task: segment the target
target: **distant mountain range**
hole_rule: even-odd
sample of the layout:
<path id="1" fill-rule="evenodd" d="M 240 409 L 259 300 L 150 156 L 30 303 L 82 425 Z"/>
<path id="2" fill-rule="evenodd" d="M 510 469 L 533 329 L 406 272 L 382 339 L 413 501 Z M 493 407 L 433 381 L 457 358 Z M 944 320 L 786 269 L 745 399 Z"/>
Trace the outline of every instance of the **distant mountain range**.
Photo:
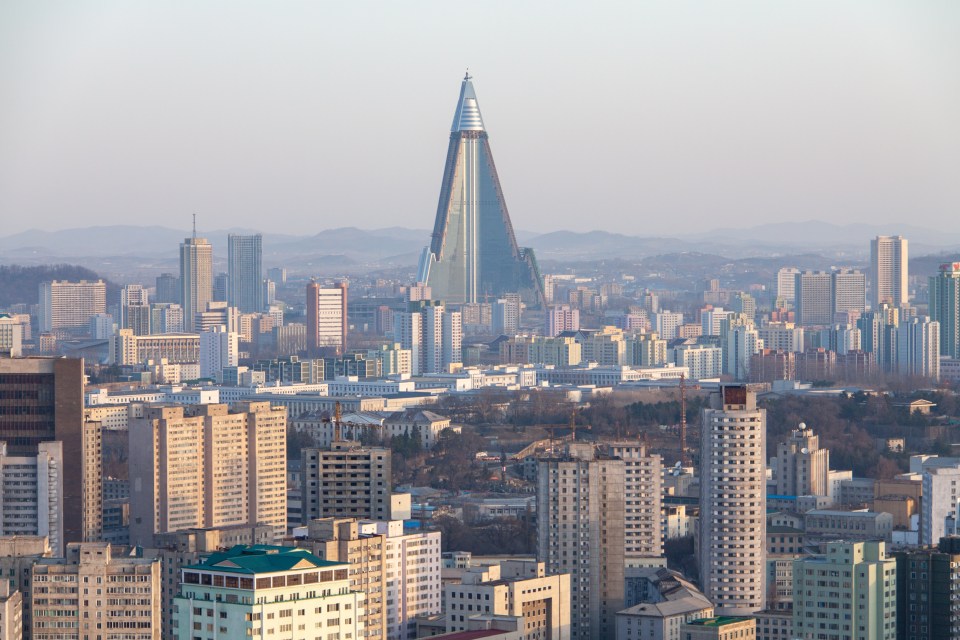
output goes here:
<path id="1" fill-rule="evenodd" d="M 960 234 L 907 225 L 840 225 L 819 221 L 762 224 L 744 229 L 722 228 L 707 232 L 681 233 L 668 237 L 641 237 L 603 231 L 578 232 L 556 231 L 545 233 L 517 231 L 518 243 L 535 248 L 540 262 L 615 259 L 636 260 L 657 255 L 690 252 L 737 258 L 762 257 L 816 253 L 848 264 L 867 260 L 870 238 L 880 234 L 903 234 L 910 239 L 912 257 L 960 250 Z M 0 238 L 0 262 L 26 264 L 73 262 L 77 264 L 122 263 L 126 271 L 133 265 L 149 271 L 176 269 L 179 243 L 190 234 L 186 231 L 158 226 L 121 225 L 88 227 L 53 231 L 30 230 Z M 267 266 L 302 264 L 314 269 L 366 269 L 415 265 L 421 249 L 429 243 L 430 230 L 397 227 L 369 230 L 345 227 L 302 236 L 263 232 L 264 260 Z M 226 229 L 201 233 L 213 243 L 216 262 L 225 262 L 227 235 L 257 233 L 249 229 Z"/>

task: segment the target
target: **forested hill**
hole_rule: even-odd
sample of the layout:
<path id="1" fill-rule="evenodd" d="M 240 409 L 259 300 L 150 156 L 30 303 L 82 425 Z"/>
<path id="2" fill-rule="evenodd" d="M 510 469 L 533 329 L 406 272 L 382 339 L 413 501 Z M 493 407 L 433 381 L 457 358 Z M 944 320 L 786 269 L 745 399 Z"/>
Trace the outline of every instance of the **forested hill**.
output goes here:
<path id="1" fill-rule="evenodd" d="M 4 309 L 16 303 L 37 304 L 39 296 L 39 283 L 55 280 L 64 280 L 76 282 L 82 280 L 94 281 L 101 279 L 96 272 L 84 267 L 66 264 L 37 266 L 0 265 L 0 309 Z M 107 281 L 107 301 L 112 300 L 116 294 L 116 285 Z"/>

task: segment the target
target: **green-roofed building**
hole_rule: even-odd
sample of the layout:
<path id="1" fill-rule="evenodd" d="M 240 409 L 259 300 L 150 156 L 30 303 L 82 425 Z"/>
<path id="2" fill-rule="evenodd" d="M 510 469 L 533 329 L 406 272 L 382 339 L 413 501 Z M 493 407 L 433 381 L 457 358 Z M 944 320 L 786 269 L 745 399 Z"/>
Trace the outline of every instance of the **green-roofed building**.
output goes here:
<path id="1" fill-rule="evenodd" d="M 182 568 L 180 593 L 174 600 L 172 637 L 184 640 L 211 640 L 215 638 L 274 637 L 307 640 L 322 638 L 356 639 L 363 636 L 364 592 L 351 591 L 347 564 L 322 560 L 305 549 L 264 545 L 238 545 L 226 551 L 213 553 L 203 563 Z"/>

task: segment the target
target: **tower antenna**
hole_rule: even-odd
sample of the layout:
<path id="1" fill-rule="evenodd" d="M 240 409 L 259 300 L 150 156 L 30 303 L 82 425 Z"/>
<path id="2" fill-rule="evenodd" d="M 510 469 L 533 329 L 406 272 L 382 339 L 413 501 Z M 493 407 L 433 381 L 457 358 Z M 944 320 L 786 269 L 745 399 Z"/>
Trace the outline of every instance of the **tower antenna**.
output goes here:
<path id="1" fill-rule="evenodd" d="M 196 225 L 196 213 L 193 213 L 193 225 L 192 236 L 195 240 L 197 236 Z"/>

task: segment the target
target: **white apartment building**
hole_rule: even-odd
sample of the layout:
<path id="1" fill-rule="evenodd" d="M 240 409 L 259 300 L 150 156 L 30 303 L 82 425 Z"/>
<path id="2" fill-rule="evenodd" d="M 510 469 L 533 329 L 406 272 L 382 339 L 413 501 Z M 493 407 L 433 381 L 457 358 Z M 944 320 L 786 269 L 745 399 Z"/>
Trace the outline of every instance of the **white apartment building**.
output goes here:
<path id="1" fill-rule="evenodd" d="M 904 307 L 909 303 L 908 273 L 909 255 L 907 239 L 901 236 L 877 236 L 871 243 L 871 306 L 874 310 L 879 309 L 881 304 L 886 303 L 896 307 Z"/>
<path id="2" fill-rule="evenodd" d="M 180 593 L 173 601 L 173 637 L 178 640 L 206 640 L 253 637 L 268 638 L 314 638 L 354 640 L 365 636 L 363 623 L 366 595 L 351 589 L 347 563 L 323 561 L 304 549 L 257 545 L 234 547 L 227 551 L 214 553 L 201 563 L 183 567 Z"/>
<path id="3" fill-rule="evenodd" d="M 718 347 L 713 347 L 701 344 L 684 344 L 673 348 L 673 363 L 679 367 L 686 367 L 689 371 L 691 380 L 699 380 L 709 378 L 718 378 L 723 374 L 722 358 L 723 350 Z"/>
<path id="4" fill-rule="evenodd" d="M 829 450 L 819 448 L 819 437 L 803 423 L 799 423 L 798 429 L 792 431 L 787 441 L 778 444 L 776 459 L 776 472 L 777 494 L 788 496 L 805 496 L 809 495 L 824 496 L 829 495 Z"/>
<path id="5" fill-rule="evenodd" d="M 20 357 L 22 354 L 23 330 L 23 325 L 19 320 L 8 314 L 4 314 L 0 313 L 0 356 L 7 357 Z"/>
<path id="6" fill-rule="evenodd" d="M 703 409 L 700 478 L 699 554 L 701 582 L 704 594 L 715 604 L 717 615 L 746 615 L 764 608 L 765 597 L 766 516 L 766 470 L 765 459 L 766 411 L 756 407 L 756 394 L 743 384 L 727 384 L 711 395 L 709 408 Z"/>
<path id="7" fill-rule="evenodd" d="M 54 281 L 41 283 L 39 288 L 40 292 L 40 312 L 39 323 L 41 332 L 51 332 L 61 330 L 69 332 L 86 331 L 91 317 L 106 312 L 106 287 L 103 281 L 90 281 L 82 280 L 78 282 Z"/>
<path id="8" fill-rule="evenodd" d="M 789 352 L 803 352 L 805 348 L 804 329 L 788 322 L 773 322 L 758 328 L 758 334 L 763 343 L 765 349 L 778 350 Z"/>
<path id="9" fill-rule="evenodd" d="M 924 545 L 933 545 L 938 543 L 941 537 L 955 535 L 959 513 L 958 508 L 960 501 L 960 463 L 952 466 L 924 466 L 922 472 L 922 491 L 920 529 L 920 543 Z"/>
<path id="10" fill-rule="evenodd" d="M 441 595 L 441 533 L 437 531 L 403 534 L 403 521 L 360 522 L 360 534 L 385 534 L 385 552 L 387 580 L 387 640 L 404 640 L 415 636 L 416 629 L 414 618 L 442 612 Z"/>
<path id="11" fill-rule="evenodd" d="M 782 297 L 788 304 L 793 304 L 795 300 L 795 281 L 796 275 L 800 273 L 799 269 L 792 267 L 785 267 L 778 270 L 777 274 L 776 293 L 777 297 Z"/>
<path id="12" fill-rule="evenodd" d="M 222 382 L 222 372 L 225 367 L 234 367 L 238 365 L 239 353 L 239 333 L 227 331 L 225 327 L 221 325 L 200 333 L 200 377 Z"/>
<path id="13" fill-rule="evenodd" d="M 678 337 L 679 328 L 683 323 L 683 314 L 667 311 L 663 311 L 655 314 L 654 319 L 654 328 L 659 337 L 665 340 L 671 340 Z"/>
<path id="14" fill-rule="evenodd" d="M 52 552 L 61 556 L 64 550 L 63 523 L 63 458 L 62 443 L 58 441 L 39 442 L 37 455 L 8 455 L 7 442 L 0 442 L 0 536 L 47 536 Z"/>

